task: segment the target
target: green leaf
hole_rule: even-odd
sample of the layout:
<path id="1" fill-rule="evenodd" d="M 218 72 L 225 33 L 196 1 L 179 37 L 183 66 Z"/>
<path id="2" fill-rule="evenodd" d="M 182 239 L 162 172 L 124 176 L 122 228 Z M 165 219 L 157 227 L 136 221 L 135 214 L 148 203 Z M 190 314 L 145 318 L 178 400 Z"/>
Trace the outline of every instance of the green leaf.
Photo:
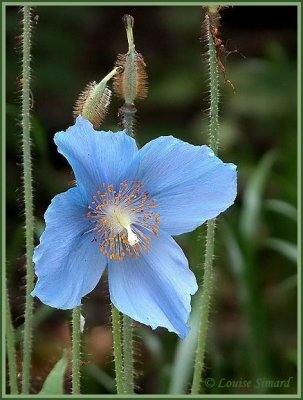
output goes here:
<path id="1" fill-rule="evenodd" d="M 243 206 L 240 224 L 241 233 L 246 240 L 250 243 L 254 239 L 258 229 L 260 221 L 260 216 L 262 205 L 262 200 L 263 192 L 265 188 L 269 175 L 272 166 L 276 156 L 275 152 L 268 152 L 262 159 L 253 173 L 247 185 L 245 193 L 244 192 Z"/>
<path id="2" fill-rule="evenodd" d="M 296 264 L 298 259 L 297 256 L 297 246 L 284 240 L 275 238 L 268 238 L 264 243 L 265 246 L 274 250 L 281 254 Z"/>
<path id="3" fill-rule="evenodd" d="M 115 389 L 115 383 L 113 378 L 95 364 L 91 363 L 92 364 L 87 365 L 86 370 L 98 383 L 110 393 L 114 393 Z"/>
<path id="4" fill-rule="evenodd" d="M 274 289 L 274 293 L 277 293 L 276 298 L 280 300 L 284 300 L 284 296 L 289 294 L 289 292 L 297 288 L 298 282 L 298 278 L 297 274 L 296 274 L 287 278 L 276 286 Z"/>
<path id="5" fill-rule="evenodd" d="M 43 385 L 42 389 L 39 393 L 40 395 L 57 394 L 64 394 L 64 375 L 67 367 L 68 361 L 66 353 L 66 350 L 64 350 L 62 358 L 57 362 L 47 377 Z"/>
<path id="6" fill-rule="evenodd" d="M 176 350 L 175 355 L 174 364 L 173 364 L 171 381 L 169 390 L 169 394 L 184 394 L 190 385 L 194 362 L 197 343 L 198 340 L 201 305 L 199 295 L 195 297 L 192 311 L 189 323 L 191 327 L 191 329 L 187 337 L 183 340 L 179 340 Z"/>
<path id="7" fill-rule="evenodd" d="M 284 201 L 273 199 L 269 199 L 271 200 L 267 200 L 265 204 L 267 209 L 285 216 L 294 221 L 297 222 L 297 212 L 296 207 Z"/>
<path id="8" fill-rule="evenodd" d="M 246 261 L 244 257 L 243 251 L 234 233 L 230 227 L 227 222 L 223 221 L 222 228 L 219 232 L 222 241 L 225 245 L 227 254 L 228 254 L 230 262 L 227 264 L 235 278 L 238 283 L 238 289 L 241 303 L 245 304 L 247 296 L 247 289 L 244 276 L 244 273 L 246 265 Z"/>

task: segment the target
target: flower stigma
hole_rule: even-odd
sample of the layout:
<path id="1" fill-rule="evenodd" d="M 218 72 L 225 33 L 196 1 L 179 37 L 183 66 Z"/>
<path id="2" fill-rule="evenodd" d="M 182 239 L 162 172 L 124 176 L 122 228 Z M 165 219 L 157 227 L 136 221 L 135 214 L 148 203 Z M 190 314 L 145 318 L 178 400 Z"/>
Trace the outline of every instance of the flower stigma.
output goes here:
<path id="1" fill-rule="evenodd" d="M 92 226 L 86 233 L 92 233 L 94 236 L 91 242 L 98 242 L 100 251 L 110 259 L 119 260 L 123 260 L 125 256 L 139 256 L 142 251 L 148 252 L 150 244 L 151 238 L 157 235 L 159 228 L 160 219 L 158 214 L 154 212 L 157 205 L 154 199 L 150 197 L 148 192 L 143 190 L 143 185 L 137 181 L 132 181 L 124 180 L 119 186 L 116 191 L 113 184 L 107 185 L 102 182 L 102 190 L 98 190 L 91 203 L 88 207 L 87 217 Z"/>

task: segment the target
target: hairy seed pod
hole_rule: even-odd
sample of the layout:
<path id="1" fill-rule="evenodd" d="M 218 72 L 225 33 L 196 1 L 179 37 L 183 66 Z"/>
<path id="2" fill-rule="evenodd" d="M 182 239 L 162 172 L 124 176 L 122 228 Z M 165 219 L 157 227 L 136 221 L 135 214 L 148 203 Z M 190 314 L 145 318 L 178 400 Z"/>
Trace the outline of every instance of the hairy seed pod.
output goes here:
<path id="1" fill-rule="evenodd" d="M 117 96 L 123 98 L 126 104 L 134 104 L 135 99 L 142 99 L 146 98 L 148 89 L 147 84 L 147 80 L 146 65 L 142 55 L 136 51 L 133 36 L 133 31 L 132 31 L 134 20 L 130 15 L 125 15 L 123 18 L 127 35 L 129 49 L 126 54 L 119 54 L 115 65 L 124 69 L 123 73 L 115 76 L 113 88 Z"/>
<path id="2" fill-rule="evenodd" d="M 146 67 L 143 56 L 135 51 L 131 56 L 129 53 L 125 54 L 119 54 L 115 65 L 124 67 L 124 72 L 120 75 L 115 77 L 113 87 L 116 95 L 124 99 L 126 104 L 133 104 L 136 99 L 143 99 L 147 97 L 148 89 Z"/>

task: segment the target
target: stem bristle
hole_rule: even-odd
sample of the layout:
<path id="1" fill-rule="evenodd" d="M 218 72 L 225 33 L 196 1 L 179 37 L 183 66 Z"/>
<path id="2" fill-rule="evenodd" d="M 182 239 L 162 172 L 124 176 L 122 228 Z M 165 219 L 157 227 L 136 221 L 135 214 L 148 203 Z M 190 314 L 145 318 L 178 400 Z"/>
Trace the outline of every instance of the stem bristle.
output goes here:
<path id="1" fill-rule="evenodd" d="M 121 321 L 121 317 L 120 313 L 112 303 L 112 321 L 113 343 L 114 359 L 115 365 L 115 369 L 116 377 L 115 375 L 116 388 L 117 394 L 124 394 L 124 380 L 123 376 L 124 372 L 123 362 L 122 349 L 122 340 Z"/>
<path id="2" fill-rule="evenodd" d="M 133 323 L 132 319 L 125 315 L 123 315 L 123 343 L 124 365 L 124 394 L 132 394 L 134 391 L 134 367 L 133 362 L 134 364 L 133 343 Z"/>
<path id="3" fill-rule="evenodd" d="M 30 387 L 30 374 L 31 362 L 32 340 L 33 299 L 31 295 L 34 285 L 34 273 L 32 260 L 34 247 L 34 228 L 33 205 L 32 180 L 31 147 L 30 133 L 31 127 L 30 121 L 31 99 L 31 91 L 30 87 L 31 75 L 31 42 L 32 20 L 32 8 L 25 5 L 22 9 L 23 18 L 22 23 L 22 73 L 21 84 L 22 92 L 21 96 L 22 102 L 21 115 L 22 135 L 23 175 L 24 195 L 25 217 L 26 264 L 26 287 L 25 316 L 23 346 L 22 386 L 22 394 L 28 394 Z"/>
<path id="4" fill-rule="evenodd" d="M 8 372 L 10 391 L 10 395 L 18 394 L 17 364 L 16 354 L 15 341 L 15 332 L 12 321 L 10 303 L 8 293 L 6 296 L 6 342 L 7 350 L 8 368 Z"/>
<path id="5" fill-rule="evenodd" d="M 199 331 L 194 368 L 193 378 L 191 392 L 192 395 L 199 394 L 201 389 L 202 377 L 204 366 L 205 353 L 211 303 L 211 298 L 213 290 L 213 266 L 216 222 L 214 218 L 207 222 L 206 240 L 204 262 L 204 269 L 202 287 L 200 291 L 200 301 L 201 317 L 199 327 Z M 212 32 L 214 28 L 209 21 L 211 21 L 209 7 L 206 7 L 206 11 L 204 20 L 202 26 L 206 33 L 208 48 L 207 52 L 210 94 L 209 123 L 208 136 L 209 134 L 209 144 L 216 155 L 219 144 L 219 88 L 218 57 L 216 44 Z M 216 17 L 212 22 L 218 24 L 220 17 L 216 12 Z"/>
<path id="6" fill-rule="evenodd" d="M 76 395 L 80 395 L 81 383 L 81 331 L 80 326 L 81 310 L 81 306 L 77 306 L 79 307 L 74 308 L 72 312 L 72 394 Z"/>

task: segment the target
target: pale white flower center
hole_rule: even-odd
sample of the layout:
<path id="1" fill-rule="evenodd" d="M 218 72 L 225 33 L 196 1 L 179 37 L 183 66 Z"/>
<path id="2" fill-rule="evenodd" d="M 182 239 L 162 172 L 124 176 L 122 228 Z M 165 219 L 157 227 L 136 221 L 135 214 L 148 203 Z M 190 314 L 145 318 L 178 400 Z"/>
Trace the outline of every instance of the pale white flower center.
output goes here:
<path id="1" fill-rule="evenodd" d="M 114 226 L 117 233 L 120 233 L 125 229 L 127 233 L 127 239 L 130 245 L 133 246 L 139 242 L 139 239 L 137 235 L 132 231 L 131 224 L 131 219 L 129 214 L 125 211 L 121 210 L 119 206 L 114 206 L 112 210 L 108 212 L 108 216 L 111 221 L 112 226 Z"/>
<path id="2" fill-rule="evenodd" d="M 155 200 L 151 198 L 148 192 L 143 190 L 143 185 L 139 182 L 135 181 L 129 182 L 127 180 L 122 182 L 117 190 L 111 185 L 102 184 L 102 189 L 97 192 L 88 208 L 87 217 L 92 226 L 86 233 L 94 234 L 92 242 L 98 242 L 100 251 L 110 259 L 119 260 L 123 260 L 125 256 L 139 256 L 142 251 L 148 252 L 150 244 L 151 238 L 157 235 L 159 228 L 160 216 L 154 212 L 157 207 Z"/>

